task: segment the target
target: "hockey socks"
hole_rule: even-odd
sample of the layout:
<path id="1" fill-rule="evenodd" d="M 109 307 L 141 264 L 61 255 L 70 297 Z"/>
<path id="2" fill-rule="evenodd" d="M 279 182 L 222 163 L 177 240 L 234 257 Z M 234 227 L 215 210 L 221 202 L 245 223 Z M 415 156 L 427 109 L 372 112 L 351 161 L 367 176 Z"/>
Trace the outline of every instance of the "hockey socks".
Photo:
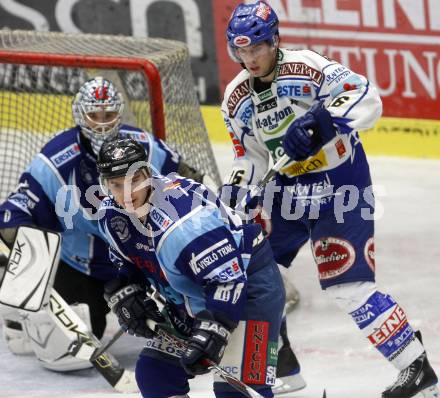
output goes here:
<path id="1" fill-rule="evenodd" d="M 377 348 L 382 355 L 386 358 L 399 370 L 406 368 L 424 352 L 423 345 L 415 336 L 404 311 L 391 296 L 378 292 L 375 284 L 371 282 L 359 282 L 338 285 L 327 289 L 328 293 L 335 299 L 340 308 L 349 313 L 367 339 Z"/>
<path id="2" fill-rule="evenodd" d="M 362 306 L 350 313 L 352 317 L 367 338 L 397 369 L 401 370 L 405 368 L 424 352 L 424 348 L 420 342 L 415 336 L 412 328 L 408 322 L 405 312 L 395 301 L 391 296 L 375 291 Z"/>

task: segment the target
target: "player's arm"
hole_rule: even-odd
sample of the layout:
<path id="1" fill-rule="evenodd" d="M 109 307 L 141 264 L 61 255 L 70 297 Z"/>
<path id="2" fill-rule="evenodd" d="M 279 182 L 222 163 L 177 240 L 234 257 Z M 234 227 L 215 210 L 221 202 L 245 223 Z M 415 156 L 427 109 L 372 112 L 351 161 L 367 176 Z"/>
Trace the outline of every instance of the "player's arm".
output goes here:
<path id="1" fill-rule="evenodd" d="M 364 76 L 354 72 L 340 63 L 326 58 L 314 52 L 310 51 L 308 53 L 311 59 L 315 64 L 318 70 L 322 70 L 322 79 L 318 92 L 318 100 L 323 100 L 325 106 L 341 134 L 349 131 L 359 131 L 371 128 L 381 116 L 382 110 L 382 103 L 377 88 Z"/>
<path id="2" fill-rule="evenodd" d="M 209 364 L 206 360 L 219 363 L 229 339 L 230 335 L 237 325 L 242 316 L 246 299 L 246 293 L 247 281 L 239 247 L 232 231 L 222 222 L 217 210 L 205 207 L 193 213 L 192 217 L 180 223 L 179 228 L 175 228 L 159 245 L 160 249 L 158 255 L 168 280 L 181 292 L 190 291 L 199 295 L 203 305 L 196 310 L 192 308 L 195 318 L 193 332 L 189 339 L 188 348 L 182 357 L 181 362 L 188 373 L 195 374 L 207 373 Z"/>
<path id="3" fill-rule="evenodd" d="M 326 58 L 312 51 L 306 51 L 309 63 L 315 70 L 321 71 L 319 76 L 320 84 L 317 88 L 317 102 L 302 116 L 294 120 L 287 130 L 283 142 L 284 151 L 294 160 L 303 160 L 319 151 L 322 147 L 331 142 L 339 135 L 349 135 L 372 127 L 381 115 L 382 105 L 377 89 L 363 76 L 355 73 L 348 68 L 335 61 Z"/>
<path id="4" fill-rule="evenodd" d="M 256 139 L 249 126 L 244 124 L 242 121 L 229 115 L 229 111 L 224 100 L 222 107 L 222 112 L 226 127 L 231 138 L 234 152 L 234 159 L 231 171 L 225 178 L 220 195 L 222 200 L 231 207 L 235 207 L 239 197 L 249 190 L 249 187 L 258 183 L 267 170 L 269 163 L 269 154 Z"/>
<path id="5" fill-rule="evenodd" d="M 109 257 L 113 265 L 118 268 L 118 277 L 106 283 L 104 287 L 104 296 L 110 308 L 115 314 L 122 329 L 131 335 L 149 338 L 154 337 L 154 331 L 148 327 L 148 320 L 152 320 L 157 323 L 165 322 L 164 317 L 160 313 L 156 303 L 146 295 L 148 284 L 146 278 L 129 257 L 125 255 L 119 243 L 119 239 L 112 229 L 111 225 L 107 224 L 108 219 L 105 215 L 105 204 L 107 199 L 105 199 L 99 210 L 101 216 L 99 222 L 99 229 L 109 245 Z"/>

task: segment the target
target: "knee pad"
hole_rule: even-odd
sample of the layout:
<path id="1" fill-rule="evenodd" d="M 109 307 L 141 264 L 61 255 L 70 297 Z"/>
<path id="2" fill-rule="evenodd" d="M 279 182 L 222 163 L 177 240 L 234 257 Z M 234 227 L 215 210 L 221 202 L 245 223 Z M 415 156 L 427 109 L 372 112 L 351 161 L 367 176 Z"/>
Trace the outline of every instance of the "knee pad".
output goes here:
<path id="1" fill-rule="evenodd" d="M 336 285 L 329 287 L 324 291 L 332 298 L 339 307 L 347 313 L 351 313 L 359 308 L 366 303 L 369 297 L 377 291 L 377 285 L 373 282 L 355 282 L 351 283 L 347 283 Z"/>
<path id="2" fill-rule="evenodd" d="M 35 313 L 23 312 L 25 333 L 30 340 L 31 347 L 43 367 L 55 371 L 64 372 L 88 368 L 92 366 L 90 362 L 76 358 L 67 353 L 71 342 L 58 327 L 45 309 Z M 70 307 L 84 320 L 90 329 L 90 317 L 87 304 L 77 304 Z"/>
<path id="3" fill-rule="evenodd" d="M 13 354 L 18 355 L 28 355 L 33 353 L 30 340 L 24 330 L 23 321 L 18 311 L 9 307 L 2 306 L 2 315 L 1 317 L 3 325 L 2 332 L 3 338 L 8 348 Z"/>

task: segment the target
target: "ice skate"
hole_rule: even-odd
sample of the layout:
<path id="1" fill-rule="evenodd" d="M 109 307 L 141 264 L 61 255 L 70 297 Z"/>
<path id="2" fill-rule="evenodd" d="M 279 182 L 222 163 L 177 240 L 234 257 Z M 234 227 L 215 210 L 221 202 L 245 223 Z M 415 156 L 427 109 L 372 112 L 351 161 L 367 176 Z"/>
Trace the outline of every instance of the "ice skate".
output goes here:
<path id="1" fill-rule="evenodd" d="M 410 365 L 399 373 L 397 381 L 391 386 L 386 389 L 382 394 L 382 398 L 408 398 L 412 397 L 421 398 L 440 398 L 440 393 L 437 385 L 438 379 L 427 358 L 426 353 L 423 353 Z"/>
<path id="2" fill-rule="evenodd" d="M 283 345 L 278 353 L 277 376 L 275 385 L 272 390 L 276 396 L 300 390 L 306 387 L 306 383 L 300 373 L 300 365 L 290 345 Z"/>

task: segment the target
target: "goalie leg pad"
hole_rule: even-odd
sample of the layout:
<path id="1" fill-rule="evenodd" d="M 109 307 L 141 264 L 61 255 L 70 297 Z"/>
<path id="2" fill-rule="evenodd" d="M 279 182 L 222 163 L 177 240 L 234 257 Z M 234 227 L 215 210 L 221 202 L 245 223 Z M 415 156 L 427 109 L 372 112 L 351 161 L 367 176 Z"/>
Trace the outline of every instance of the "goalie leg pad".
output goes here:
<path id="1" fill-rule="evenodd" d="M 92 367 L 91 361 L 75 358 L 68 353 L 71 342 L 57 326 L 45 310 L 42 310 L 36 313 L 23 312 L 25 331 L 31 342 L 31 346 L 35 354 L 43 367 L 55 371 L 64 372 L 88 368 Z M 84 320 L 90 329 L 90 317 L 87 304 L 77 304 L 70 307 Z"/>
<path id="2" fill-rule="evenodd" d="M 1 306 L 3 307 L 1 312 L 3 313 L 1 317 L 3 325 L 2 330 L 3 339 L 11 352 L 16 355 L 28 355 L 33 353 L 30 340 L 24 330 L 22 319 L 19 314 L 18 310 L 9 308 L 11 307 Z"/>
<path id="3" fill-rule="evenodd" d="M 376 348 L 386 358 L 398 369 L 403 370 L 419 357 L 424 351 L 423 345 L 415 336 L 413 330 L 408 321 L 405 313 L 392 297 L 377 291 L 376 285 L 372 282 L 358 282 L 337 285 L 327 288 L 328 294 L 335 300 L 338 305 L 350 315 L 364 335 Z"/>

